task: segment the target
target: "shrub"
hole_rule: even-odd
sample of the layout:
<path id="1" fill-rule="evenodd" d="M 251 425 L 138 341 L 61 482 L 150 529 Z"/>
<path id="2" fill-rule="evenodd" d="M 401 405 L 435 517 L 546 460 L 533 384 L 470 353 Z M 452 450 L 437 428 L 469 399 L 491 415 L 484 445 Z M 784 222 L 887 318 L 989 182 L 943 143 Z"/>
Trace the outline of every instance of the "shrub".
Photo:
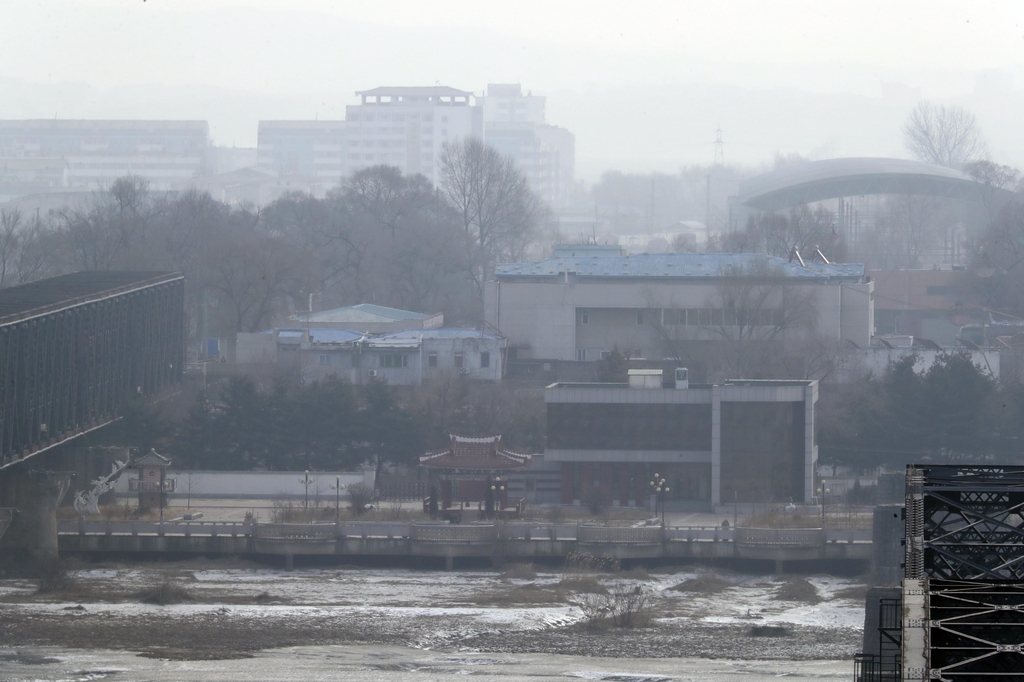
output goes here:
<path id="1" fill-rule="evenodd" d="M 59 559 L 48 561 L 39 561 L 35 571 L 38 578 L 38 593 L 50 593 L 67 591 L 75 585 L 78 573 L 69 569 L 67 563 Z"/>
<path id="2" fill-rule="evenodd" d="M 373 500 L 373 490 L 369 487 L 362 483 L 357 483 L 348 487 L 349 501 L 351 510 L 354 514 L 359 515 L 363 514 L 366 510 L 366 506 Z"/>
<path id="3" fill-rule="evenodd" d="M 788 581 L 779 588 L 774 597 L 775 600 L 787 601 L 795 601 L 813 604 L 820 602 L 821 598 L 816 587 L 805 579 L 801 578 L 795 578 Z"/>
<path id="4" fill-rule="evenodd" d="M 733 585 L 718 576 L 710 573 L 704 573 L 692 578 L 688 579 L 678 584 L 670 589 L 680 592 L 708 594 L 712 594 L 721 592 Z"/>
<path id="5" fill-rule="evenodd" d="M 651 602 L 653 595 L 650 590 L 639 586 L 618 588 L 611 593 L 603 594 L 590 593 L 578 595 L 569 601 L 581 609 L 585 626 L 594 629 L 608 625 L 620 628 L 646 627 L 651 621 Z"/>
<path id="6" fill-rule="evenodd" d="M 773 626 L 766 625 L 762 626 L 752 626 L 747 634 L 752 637 L 782 637 L 789 636 L 790 632 L 787 628 L 780 626 Z"/>
<path id="7" fill-rule="evenodd" d="M 600 516 L 610 503 L 609 497 L 606 493 L 595 487 L 584 494 L 582 501 L 587 507 L 590 513 L 595 516 Z"/>

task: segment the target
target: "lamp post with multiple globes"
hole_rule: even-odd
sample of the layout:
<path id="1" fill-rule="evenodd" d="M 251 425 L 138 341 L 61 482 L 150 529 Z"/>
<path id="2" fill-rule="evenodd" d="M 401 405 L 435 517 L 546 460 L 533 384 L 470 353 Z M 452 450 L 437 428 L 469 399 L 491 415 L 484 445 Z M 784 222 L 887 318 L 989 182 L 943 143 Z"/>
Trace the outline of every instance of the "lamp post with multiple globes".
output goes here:
<path id="1" fill-rule="evenodd" d="M 335 483 L 330 485 L 330 488 L 336 492 L 336 521 L 340 520 L 340 491 L 345 488 L 345 485 L 340 482 L 340 475 L 335 475 Z"/>
<path id="2" fill-rule="evenodd" d="M 664 495 L 670 491 L 670 488 L 666 484 L 666 479 L 658 476 L 660 475 L 655 471 L 653 480 L 650 481 L 650 485 L 657 496 L 656 499 L 656 514 L 657 512 L 657 503 L 660 503 L 661 507 L 661 517 L 662 525 L 664 528 L 665 522 L 665 504 Z"/>

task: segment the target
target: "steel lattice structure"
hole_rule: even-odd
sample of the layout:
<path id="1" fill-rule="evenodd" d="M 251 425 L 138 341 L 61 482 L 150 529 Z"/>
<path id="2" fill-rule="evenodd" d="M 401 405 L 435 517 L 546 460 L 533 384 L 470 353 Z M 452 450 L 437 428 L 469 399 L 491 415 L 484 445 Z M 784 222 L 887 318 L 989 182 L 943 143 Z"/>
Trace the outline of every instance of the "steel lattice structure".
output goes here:
<path id="1" fill-rule="evenodd" d="M 179 383 L 184 365 L 184 277 L 179 273 L 135 272 L 82 272 L 0 290 L 0 470 L 118 418 L 128 402 L 152 397 Z"/>
<path id="2" fill-rule="evenodd" d="M 986 679 L 1022 679 L 1024 675 L 1024 658 L 1021 637 L 1024 632 L 1024 585 L 1012 583 L 929 580 L 927 584 L 929 624 L 928 657 L 931 679 L 952 681 Z"/>
<path id="3" fill-rule="evenodd" d="M 947 466 L 932 466 L 908 469 L 907 510 L 907 552 L 906 577 L 957 580 L 1024 581 L 1024 467 L 1014 466 L 969 467 Z"/>

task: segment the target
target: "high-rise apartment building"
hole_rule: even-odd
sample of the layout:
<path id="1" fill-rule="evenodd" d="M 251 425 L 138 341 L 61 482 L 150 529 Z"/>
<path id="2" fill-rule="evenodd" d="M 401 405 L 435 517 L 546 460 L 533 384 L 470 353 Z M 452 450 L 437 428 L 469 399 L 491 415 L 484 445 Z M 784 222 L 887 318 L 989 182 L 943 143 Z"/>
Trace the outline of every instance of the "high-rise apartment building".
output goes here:
<path id="1" fill-rule="evenodd" d="M 51 160 L 55 168 L 66 162 L 66 187 L 95 190 L 108 186 L 127 173 L 147 179 L 152 189 L 163 190 L 183 187 L 209 172 L 210 154 L 209 126 L 206 121 L 90 120 L 45 120 L 0 120 L 0 166 L 24 165 L 26 159 Z"/>
<path id="2" fill-rule="evenodd" d="M 485 142 L 503 154 L 513 157 L 526 176 L 531 187 L 551 207 L 557 209 L 566 207 L 570 200 L 574 179 L 574 136 L 568 130 L 545 123 L 545 97 L 523 94 L 519 84 L 490 84 L 483 99 Z"/>
<path id="3" fill-rule="evenodd" d="M 346 107 L 347 148 L 344 167 L 346 176 L 369 166 L 384 164 L 399 167 L 405 175 L 422 174 L 435 183 L 440 179 L 439 163 L 443 143 L 469 137 L 483 138 L 483 111 L 470 92 L 442 86 L 429 87 L 382 87 L 355 93 L 362 99 L 360 104 Z"/>

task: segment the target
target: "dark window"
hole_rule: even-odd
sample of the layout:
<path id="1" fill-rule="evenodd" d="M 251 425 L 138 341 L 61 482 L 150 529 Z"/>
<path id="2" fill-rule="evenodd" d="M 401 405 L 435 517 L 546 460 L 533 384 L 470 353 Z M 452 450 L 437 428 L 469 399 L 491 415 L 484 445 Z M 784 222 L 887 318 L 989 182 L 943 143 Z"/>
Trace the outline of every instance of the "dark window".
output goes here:
<path id="1" fill-rule="evenodd" d="M 949 296 L 954 294 L 952 287 L 943 285 L 926 286 L 926 294 L 932 296 Z"/>
<path id="2" fill-rule="evenodd" d="M 723 323 L 723 311 L 719 309 L 712 309 L 711 314 L 711 324 L 717 326 L 721 326 Z"/>
<path id="3" fill-rule="evenodd" d="M 636 316 L 636 323 L 639 327 L 644 325 L 644 312 L 642 311 L 637 311 Z"/>
<path id="4" fill-rule="evenodd" d="M 357 368 L 361 366 L 361 355 L 358 353 L 353 353 L 351 356 L 351 365 L 353 368 Z"/>
<path id="5" fill-rule="evenodd" d="M 433 368 L 437 367 L 438 356 L 436 352 L 428 353 L 428 367 Z"/>
<path id="6" fill-rule="evenodd" d="M 589 325 L 589 313 L 585 312 L 581 314 L 581 324 L 584 325 Z"/>
<path id="7" fill-rule="evenodd" d="M 386 368 L 398 368 L 407 367 L 407 360 L 408 356 L 403 354 L 387 354 L 382 357 L 382 366 Z"/>
<path id="8" fill-rule="evenodd" d="M 319 366 L 328 366 L 332 364 L 332 359 L 330 355 L 325 354 L 321 354 L 319 357 Z"/>
<path id="9" fill-rule="evenodd" d="M 481 368 L 488 368 L 490 364 L 490 356 L 489 352 L 481 352 L 480 357 L 480 364 Z"/>
<path id="10" fill-rule="evenodd" d="M 711 323 L 711 309 L 699 309 L 699 324 L 702 326 L 709 326 Z"/>
<path id="11" fill-rule="evenodd" d="M 463 368 L 463 352 L 454 352 L 454 366 L 457 368 Z"/>

